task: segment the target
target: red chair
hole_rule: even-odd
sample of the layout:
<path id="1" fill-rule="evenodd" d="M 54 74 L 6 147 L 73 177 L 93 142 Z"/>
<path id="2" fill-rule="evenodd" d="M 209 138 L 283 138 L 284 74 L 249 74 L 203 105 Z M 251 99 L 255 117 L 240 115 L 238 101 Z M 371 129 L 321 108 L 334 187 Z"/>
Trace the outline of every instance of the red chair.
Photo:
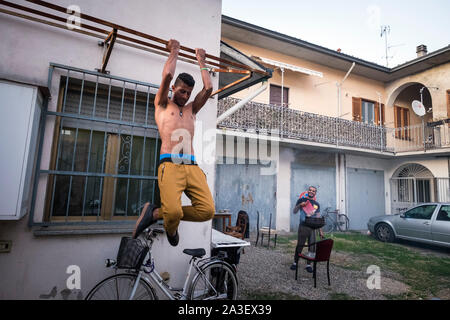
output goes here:
<path id="1" fill-rule="evenodd" d="M 330 281 L 329 266 L 329 262 L 331 253 L 333 246 L 334 241 L 331 239 L 327 239 L 314 243 L 307 245 L 309 246 L 316 245 L 316 252 L 314 258 L 304 255 L 300 253 L 298 257 L 313 263 L 313 270 L 314 286 L 316 289 L 316 268 L 317 262 L 327 262 L 327 269 L 328 285 L 331 285 Z M 295 275 L 295 280 L 297 280 L 298 268 L 299 263 L 297 263 Z"/>

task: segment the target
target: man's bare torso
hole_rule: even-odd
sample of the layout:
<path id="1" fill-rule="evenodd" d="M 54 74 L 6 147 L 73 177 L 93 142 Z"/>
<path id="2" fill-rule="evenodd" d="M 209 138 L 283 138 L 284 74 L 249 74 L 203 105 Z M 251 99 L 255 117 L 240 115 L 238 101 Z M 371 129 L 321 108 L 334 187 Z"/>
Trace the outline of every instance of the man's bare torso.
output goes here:
<path id="1" fill-rule="evenodd" d="M 194 152 L 192 144 L 194 135 L 196 115 L 192 113 L 193 102 L 187 104 L 180 109 L 173 101 L 169 100 L 165 108 L 159 107 L 155 114 L 155 118 L 156 122 L 162 142 L 160 154 L 185 154 L 194 155 Z M 182 111 L 182 115 L 180 115 L 180 110 Z"/>

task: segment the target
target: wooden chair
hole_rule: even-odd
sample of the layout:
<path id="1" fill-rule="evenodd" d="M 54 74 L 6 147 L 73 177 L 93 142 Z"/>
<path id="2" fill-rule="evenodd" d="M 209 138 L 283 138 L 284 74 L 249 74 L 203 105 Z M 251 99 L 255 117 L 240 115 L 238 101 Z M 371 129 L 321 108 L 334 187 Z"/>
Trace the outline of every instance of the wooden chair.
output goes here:
<path id="1" fill-rule="evenodd" d="M 277 230 L 271 228 L 272 217 L 272 213 L 270 213 L 269 224 L 269 226 L 260 228 L 259 226 L 260 214 L 258 210 L 257 213 L 257 237 L 256 241 L 255 246 L 257 246 L 259 238 L 260 233 L 261 235 L 261 245 L 263 245 L 264 234 L 268 236 L 268 247 L 270 247 L 270 241 L 271 235 L 275 236 L 274 240 L 275 244 L 275 248 L 276 247 L 277 235 Z"/>
<path id="2" fill-rule="evenodd" d="M 327 262 L 327 269 L 328 285 L 331 285 L 330 281 L 329 266 L 329 262 L 331 253 L 333 246 L 334 241 L 331 239 L 325 239 L 312 244 L 308 244 L 308 246 L 316 245 L 316 252 L 314 258 L 300 253 L 298 257 L 313 263 L 313 268 L 314 288 L 316 288 L 316 279 L 317 277 L 316 272 L 316 268 L 317 262 Z M 297 280 L 298 268 L 299 263 L 297 263 L 296 268 L 295 276 L 295 280 Z"/>
<path id="3" fill-rule="evenodd" d="M 246 236 L 247 233 L 248 235 L 249 218 L 247 213 L 243 210 L 239 211 L 235 226 L 226 226 L 225 231 L 224 233 L 231 236 L 244 240 Z"/>

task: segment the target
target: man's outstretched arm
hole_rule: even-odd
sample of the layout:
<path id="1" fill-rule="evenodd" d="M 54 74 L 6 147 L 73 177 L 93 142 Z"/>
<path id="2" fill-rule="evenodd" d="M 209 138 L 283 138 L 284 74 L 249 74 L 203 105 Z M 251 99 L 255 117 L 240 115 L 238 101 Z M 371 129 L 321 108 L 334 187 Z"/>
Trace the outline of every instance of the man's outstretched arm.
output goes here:
<path id="1" fill-rule="evenodd" d="M 180 49 L 180 45 L 178 41 L 172 39 L 168 41 L 166 46 L 170 51 L 169 56 L 164 66 L 161 83 L 155 98 L 154 105 L 155 103 L 155 112 L 159 106 L 165 107 L 168 102 L 168 95 L 170 88 L 170 83 L 174 77 L 178 55 Z"/>
<path id="2" fill-rule="evenodd" d="M 196 55 L 198 63 L 201 69 L 202 80 L 204 85 L 202 90 L 198 93 L 193 103 L 193 113 L 195 114 L 199 112 L 201 108 L 205 105 L 208 99 L 211 95 L 213 89 L 211 80 L 209 72 L 206 68 L 205 58 L 206 54 L 204 49 L 196 49 Z"/>

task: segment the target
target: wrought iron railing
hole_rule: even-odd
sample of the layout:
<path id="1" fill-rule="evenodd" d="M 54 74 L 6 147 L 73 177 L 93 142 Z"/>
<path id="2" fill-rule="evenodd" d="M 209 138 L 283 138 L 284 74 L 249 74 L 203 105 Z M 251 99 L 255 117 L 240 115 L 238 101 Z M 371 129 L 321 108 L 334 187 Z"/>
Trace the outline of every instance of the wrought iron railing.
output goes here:
<path id="1" fill-rule="evenodd" d="M 429 150 L 445 148 L 450 148 L 450 131 L 449 124 L 445 121 L 438 121 L 438 122 L 418 124 L 400 128 L 390 129 L 391 133 L 388 139 L 388 144 L 397 152 L 425 151 Z"/>
<path id="2" fill-rule="evenodd" d="M 345 146 L 378 151 L 397 153 L 415 151 L 424 151 L 443 148 L 450 148 L 450 129 L 449 119 L 432 123 L 427 123 L 398 128 L 391 128 L 310 113 L 275 105 L 254 102 L 250 101 L 242 108 L 218 124 L 218 128 L 223 128 L 260 133 L 277 131 L 280 137 L 333 145 L 338 146 Z M 241 100 L 229 97 L 219 101 L 218 110 L 218 115 L 222 114 Z"/>
<path id="3" fill-rule="evenodd" d="M 262 133 L 266 131 L 270 132 L 274 130 L 278 130 L 280 137 L 327 144 L 360 148 L 381 151 L 393 151 L 386 147 L 387 136 L 387 128 L 364 123 L 320 115 L 274 105 L 253 102 L 249 102 L 242 108 L 218 124 L 218 128 L 224 128 Z M 231 97 L 220 100 L 218 107 L 219 116 L 241 100 Z"/>

